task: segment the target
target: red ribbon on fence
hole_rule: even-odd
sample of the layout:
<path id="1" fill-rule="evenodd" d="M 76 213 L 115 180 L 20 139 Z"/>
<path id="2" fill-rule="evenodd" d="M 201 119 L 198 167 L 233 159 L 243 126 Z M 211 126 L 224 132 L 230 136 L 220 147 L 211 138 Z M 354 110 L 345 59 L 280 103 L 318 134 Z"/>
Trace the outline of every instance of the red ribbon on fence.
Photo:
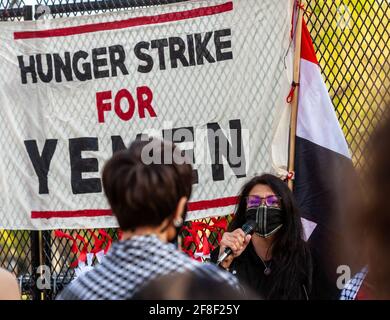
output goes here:
<path id="1" fill-rule="evenodd" d="M 80 234 L 76 234 L 76 239 L 80 240 L 82 242 L 83 246 L 82 251 L 81 249 L 80 254 L 76 262 L 76 267 L 80 261 L 82 262 L 86 262 L 87 258 L 88 249 L 88 245 L 86 240 L 85 237 L 81 236 Z"/>
<path id="2" fill-rule="evenodd" d="M 75 255 L 76 259 L 76 260 L 69 266 L 73 268 L 77 266 L 78 264 L 78 262 L 77 255 L 79 251 L 76 241 L 76 239 L 69 234 L 66 233 L 60 230 L 55 230 L 54 234 L 55 234 L 56 237 L 70 240 L 72 243 L 72 248 L 71 250 L 74 255 Z"/>
<path id="3" fill-rule="evenodd" d="M 70 267 L 74 268 L 78 266 L 79 262 L 86 262 L 87 258 L 88 250 L 88 242 L 85 237 L 80 234 L 76 234 L 74 238 L 72 235 L 56 229 L 54 233 L 56 237 L 70 240 L 72 243 L 72 247 L 71 252 L 75 255 L 76 259 L 75 261 L 71 263 Z M 111 236 L 103 229 L 99 229 L 98 232 L 101 238 L 97 235 L 94 230 L 89 229 L 86 231 L 90 233 L 94 240 L 94 244 L 92 250 L 89 252 L 95 254 L 103 250 L 104 250 L 104 255 L 108 252 L 111 247 L 113 241 Z M 81 241 L 83 248 L 80 250 L 77 244 L 77 240 Z M 118 233 L 122 233 L 119 230 Z M 105 245 L 104 249 L 103 249 L 104 243 Z M 76 256 L 80 253 L 78 257 Z"/>
<path id="4" fill-rule="evenodd" d="M 112 244 L 112 237 L 103 229 L 99 229 L 98 232 L 101 237 L 101 240 L 96 234 L 94 230 L 88 229 L 87 231 L 91 234 L 94 240 L 94 244 L 92 249 L 91 252 L 95 254 L 101 251 L 104 250 L 104 254 L 106 254 L 110 248 Z M 106 244 L 103 250 L 103 246 L 103 245 L 106 243 Z"/>
<path id="5" fill-rule="evenodd" d="M 102 243 L 107 242 L 105 247 L 104 250 L 105 255 L 109 250 L 111 248 L 112 242 L 112 237 L 103 229 L 99 229 L 99 233 L 102 237 L 103 241 L 104 242 Z"/>
<path id="6" fill-rule="evenodd" d="M 295 90 L 299 85 L 299 83 L 297 83 L 293 82 L 291 86 L 291 88 L 289 94 L 286 99 L 286 102 L 290 104 L 293 100 L 295 95 Z"/>
<path id="7" fill-rule="evenodd" d="M 72 241 L 72 250 L 71 248 L 72 253 L 77 254 L 78 252 L 78 248 L 75 239 L 70 235 L 64 232 L 59 230 L 55 230 L 55 236 L 59 238 L 63 238 L 68 239 Z"/>
<path id="8" fill-rule="evenodd" d="M 293 171 L 289 171 L 291 172 L 288 172 L 287 177 L 286 175 L 285 181 L 295 180 L 295 172 Z"/>
<path id="9" fill-rule="evenodd" d="M 296 2 L 297 9 L 298 8 L 302 9 L 301 10 L 305 11 L 305 6 L 298 0 Z"/>
<path id="10" fill-rule="evenodd" d="M 96 253 L 101 251 L 102 249 L 103 243 L 104 245 L 105 240 L 104 238 L 100 239 L 99 238 L 93 230 L 90 229 L 86 230 L 90 233 L 94 240 L 94 245 L 91 251 L 91 253 L 97 254 Z"/>
<path id="11" fill-rule="evenodd" d="M 204 222 L 198 221 L 193 222 L 188 226 L 183 227 L 183 230 L 187 231 L 190 235 L 186 236 L 183 240 L 183 246 L 186 248 L 182 250 L 187 253 L 191 257 L 197 260 L 202 260 L 202 257 L 208 257 L 211 251 L 215 249 L 215 245 L 211 244 L 207 236 L 207 231 L 211 232 L 217 232 L 217 239 L 218 243 L 221 241 L 222 235 L 221 231 L 226 231 L 227 227 L 227 218 L 212 218 L 210 222 L 213 224 L 208 224 Z M 193 242 L 196 248 L 195 252 L 194 252 L 188 248 Z M 199 233 L 201 233 L 201 237 L 200 238 Z M 199 245 L 202 244 L 202 246 Z"/>

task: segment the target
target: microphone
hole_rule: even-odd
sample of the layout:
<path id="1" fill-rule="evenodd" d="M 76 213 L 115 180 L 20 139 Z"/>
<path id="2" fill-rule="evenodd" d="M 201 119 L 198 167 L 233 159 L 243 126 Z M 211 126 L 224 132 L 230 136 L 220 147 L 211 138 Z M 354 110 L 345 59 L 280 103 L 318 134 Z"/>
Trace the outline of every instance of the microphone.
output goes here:
<path id="1" fill-rule="evenodd" d="M 253 233 L 255 229 L 256 225 L 255 221 L 249 220 L 251 221 L 246 222 L 242 227 L 243 232 L 244 230 L 245 236 L 249 234 L 253 234 Z M 217 261 L 217 265 L 220 265 L 231 253 L 232 255 L 232 249 L 230 248 L 225 248 L 224 252 L 220 255 Z"/>

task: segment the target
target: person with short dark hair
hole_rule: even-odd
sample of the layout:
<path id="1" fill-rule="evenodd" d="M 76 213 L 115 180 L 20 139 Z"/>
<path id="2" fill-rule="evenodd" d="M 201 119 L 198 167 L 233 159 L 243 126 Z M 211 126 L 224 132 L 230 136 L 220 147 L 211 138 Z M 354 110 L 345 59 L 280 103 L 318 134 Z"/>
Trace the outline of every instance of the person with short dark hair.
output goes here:
<path id="1" fill-rule="evenodd" d="M 102 263 L 77 278 L 60 293 L 57 299 L 117 299 L 131 299 L 140 287 L 156 277 L 174 272 L 202 274 L 211 279 L 230 284 L 233 290 L 237 284 L 236 279 L 227 273 L 220 271 L 216 266 L 206 267 L 186 255 L 170 242 L 175 240 L 179 229 L 183 223 L 188 200 L 192 190 L 192 166 L 185 161 L 180 150 L 173 144 L 155 139 L 144 141 L 137 140 L 130 145 L 129 149 L 117 152 L 106 164 L 103 170 L 103 187 L 109 203 L 123 233 L 122 241 L 115 243 L 104 259 Z"/>
<path id="2" fill-rule="evenodd" d="M 175 231 L 173 224 L 174 220 L 181 223 L 186 204 L 192 192 L 192 168 L 190 164 L 183 163 L 179 164 L 173 160 L 186 161 L 181 156 L 179 149 L 167 142 L 162 143 L 160 140 L 154 139 L 146 142 L 138 141 L 134 142 L 129 149 L 116 154 L 106 164 L 103 171 L 103 187 L 109 203 L 122 231 L 134 231 L 138 228 L 153 228 L 162 225 L 171 233 Z M 144 153 L 145 159 L 141 159 Z"/>

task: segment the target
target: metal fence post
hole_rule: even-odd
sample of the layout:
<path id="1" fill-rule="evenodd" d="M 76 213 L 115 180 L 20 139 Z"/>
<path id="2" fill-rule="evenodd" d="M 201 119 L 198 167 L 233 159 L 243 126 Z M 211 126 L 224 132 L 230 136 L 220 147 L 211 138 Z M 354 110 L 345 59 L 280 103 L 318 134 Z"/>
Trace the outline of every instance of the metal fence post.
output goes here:
<path id="1" fill-rule="evenodd" d="M 32 5 L 25 5 L 23 8 L 23 17 L 25 21 L 28 21 L 33 20 L 33 9 Z"/>
<path id="2" fill-rule="evenodd" d="M 32 297 L 32 300 L 41 300 L 41 293 L 37 285 L 38 276 L 38 272 L 37 272 L 40 265 L 41 260 L 40 239 L 40 231 L 31 231 L 30 233 L 31 245 L 31 261 L 32 281 L 30 281 Z"/>
<path id="3" fill-rule="evenodd" d="M 42 235 L 40 231 L 30 231 L 31 247 L 31 260 L 32 282 L 30 281 L 32 297 L 32 300 L 41 300 L 41 292 L 37 285 L 38 275 L 38 269 L 41 264 L 42 258 L 42 250 L 41 245 Z M 24 21 L 29 21 L 33 20 L 33 5 L 25 5 L 23 9 L 23 17 Z"/>
<path id="4" fill-rule="evenodd" d="M 48 230 L 50 231 L 42 231 L 42 240 L 41 245 L 42 255 L 42 264 L 43 264 L 49 268 L 50 272 L 50 287 L 48 290 L 44 290 L 43 299 L 48 300 L 52 300 L 53 298 L 53 291 L 54 293 L 56 289 L 55 286 L 55 281 L 52 281 L 53 279 L 54 270 L 52 270 L 52 262 L 51 241 L 51 237 L 52 231 Z"/>

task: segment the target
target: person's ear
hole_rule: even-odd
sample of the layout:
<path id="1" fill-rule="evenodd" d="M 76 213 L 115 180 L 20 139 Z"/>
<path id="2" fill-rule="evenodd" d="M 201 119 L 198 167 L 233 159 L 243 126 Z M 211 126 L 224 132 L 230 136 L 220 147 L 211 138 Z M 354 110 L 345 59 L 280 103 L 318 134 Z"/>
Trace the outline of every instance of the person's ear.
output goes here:
<path id="1" fill-rule="evenodd" d="M 174 218 L 173 222 L 176 227 L 180 227 L 184 222 L 183 219 L 183 215 L 185 211 L 186 206 L 189 198 L 185 197 L 180 198 L 180 199 L 178 203 L 174 214 Z"/>

